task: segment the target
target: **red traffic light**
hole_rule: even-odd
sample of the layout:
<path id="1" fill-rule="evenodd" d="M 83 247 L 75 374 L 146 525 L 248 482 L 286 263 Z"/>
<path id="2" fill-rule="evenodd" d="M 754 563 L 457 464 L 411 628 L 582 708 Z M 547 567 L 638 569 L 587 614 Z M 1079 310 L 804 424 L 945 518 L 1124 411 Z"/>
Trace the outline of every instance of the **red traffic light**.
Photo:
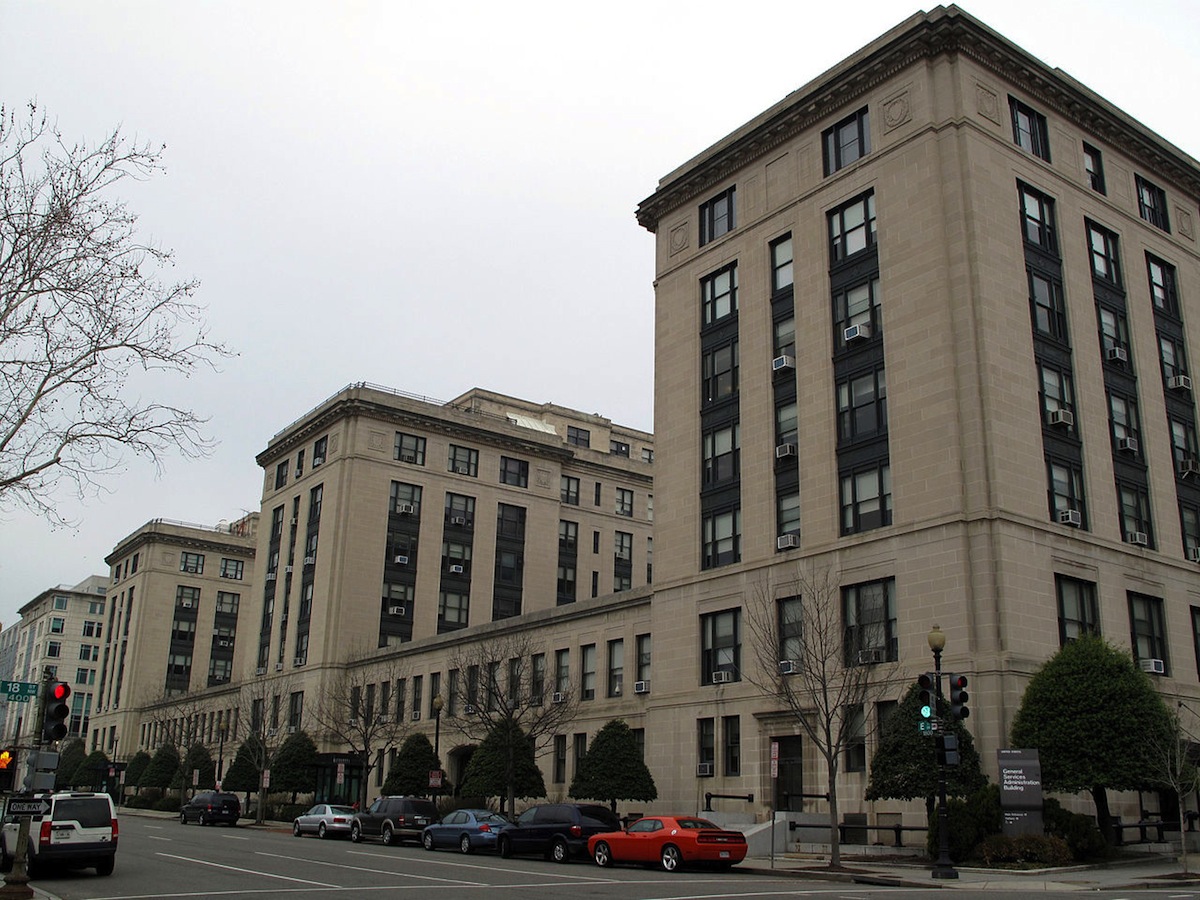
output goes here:
<path id="1" fill-rule="evenodd" d="M 919 674 L 918 681 L 919 687 L 923 690 L 933 690 L 935 686 L 935 677 L 933 673 L 927 673 Z"/>
<path id="2" fill-rule="evenodd" d="M 56 701 L 64 701 L 70 697 L 72 691 L 68 683 L 59 682 L 52 685 L 50 691 L 50 698 Z"/>

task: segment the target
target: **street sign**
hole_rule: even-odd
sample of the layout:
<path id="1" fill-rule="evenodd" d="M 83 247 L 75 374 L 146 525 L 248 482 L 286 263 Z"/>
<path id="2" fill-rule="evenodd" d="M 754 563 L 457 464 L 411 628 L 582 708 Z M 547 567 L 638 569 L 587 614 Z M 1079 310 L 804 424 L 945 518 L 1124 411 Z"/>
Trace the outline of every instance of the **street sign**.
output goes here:
<path id="1" fill-rule="evenodd" d="M 0 692 L 6 695 L 8 701 L 27 703 L 33 698 L 38 696 L 40 689 L 40 685 L 36 683 L 4 680 L 0 682 Z"/>
<path id="2" fill-rule="evenodd" d="M 930 721 L 918 721 L 918 728 L 920 733 L 925 734 L 932 734 L 934 730 L 934 723 Z"/>
<path id="3" fill-rule="evenodd" d="M 40 799 L 24 800 L 14 799 L 10 799 L 7 808 L 8 815 L 36 815 L 43 816 L 49 813 L 50 809 L 50 805 L 47 801 Z"/>
<path id="4" fill-rule="evenodd" d="M 442 774 L 441 770 L 430 770 L 429 775 L 429 788 L 434 789 L 442 789 Z"/>

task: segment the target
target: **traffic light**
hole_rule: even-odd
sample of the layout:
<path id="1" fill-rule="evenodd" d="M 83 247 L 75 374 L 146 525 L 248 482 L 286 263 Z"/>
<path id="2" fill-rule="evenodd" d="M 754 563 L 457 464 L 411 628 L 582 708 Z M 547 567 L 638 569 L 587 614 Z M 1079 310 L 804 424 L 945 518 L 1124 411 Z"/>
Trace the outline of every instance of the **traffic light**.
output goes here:
<path id="1" fill-rule="evenodd" d="M 71 689 L 68 683 L 61 682 L 52 682 L 47 687 L 44 700 L 44 712 L 43 739 L 47 741 L 58 741 L 65 737 L 68 732 L 67 721 L 70 714 L 70 709 L 67 701 L 71 694 Z"/>
<path id="2" fill-rule="evenodd" d="M 947 766 L 958 766 L 960 761 L 958 737 L 950 732 L 937 735 L 937 757 L 939 764 Z"/>
<path id="3" fill-rule="evenodd" d="M 919 699 L 919 708 L 921 721 L 925 723 L 931 722 L 936 716 L 936 674 L 927 672 L 920 675 L 917 682 L 920 688 Z"/>
<path id="4" fill-rule="evenodd" d="M 952 717 L 960 720 L 968 718 L 970 712 L 967 704 L 969 697 L 967 690 L 968 680 L 965 675 L 957 674 L 948 674 L 950 713 Z"/>
<path id="5" fill-rule="evenodd" d="M 11 750 L 5 749 L 0 752 L 0 792 L 10 792 L 14 789 L 16 764 L 15 755 Z"/>

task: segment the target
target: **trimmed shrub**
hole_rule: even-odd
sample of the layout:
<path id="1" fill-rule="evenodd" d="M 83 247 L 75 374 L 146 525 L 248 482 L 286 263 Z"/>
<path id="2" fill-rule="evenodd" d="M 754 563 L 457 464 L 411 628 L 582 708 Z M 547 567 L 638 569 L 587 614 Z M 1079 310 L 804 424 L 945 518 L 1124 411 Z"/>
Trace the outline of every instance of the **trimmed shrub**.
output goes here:
<path id="1" fill-rule="evenodd" d="M 947 803 L 949 850 L 951 859 L 956 863 L 972 857 L 976 847 L 988 836 L 1001 833 L 1002 817 L 999 786 L 990 784 L 962 799 L 949 799 Z M 938 856 L 938 824 L 935 810 L 927 836 L 927 850 L 931 859 Z"/>
<path id="2" fill-rule="evenodd" d="M 166 811 L 178 813 L 182 807 L 182 803 L 178 794 L 173 792 L 168 792 L 163 796 L 154 802 L 150 808 L 161 811 Z"/>
<path id="3" fill-rule="evenodd" d="M 1044 829 L 1047 835 L 1064 839 L 1074 859 L 1078 861 L 1093 861 L 1111 858 L 1116 850 L 1108 845 L 1099 829 L 1094 817 L 1065 810 L 1058 801 L 1052 798 L 1046 798 L 1043 805 Z"/>
<path id="4" fill-rule="evenodd" d="M 1063 839 L 1054 836 L 1029 834 L 1012 837 L 1000 834 L 993 834 L 984 839 L 977 848 L 976 856 L 988 867 L 1029 865 L 1064 866 L 1073 863 L 1071 850 Z"/>

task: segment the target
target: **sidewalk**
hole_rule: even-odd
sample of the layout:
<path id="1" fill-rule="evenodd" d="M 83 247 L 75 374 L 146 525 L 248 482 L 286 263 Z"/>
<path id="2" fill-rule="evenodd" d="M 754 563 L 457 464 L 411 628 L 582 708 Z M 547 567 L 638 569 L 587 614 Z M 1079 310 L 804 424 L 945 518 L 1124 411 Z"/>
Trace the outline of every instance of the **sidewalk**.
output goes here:
<path id="1" fill-rule="evenodd" d="M 928 862 L 884 861 L 843 856 L 843 871 L 833 872 L 826 868 L 825 860 L 778 854 L 774 860 L 760 857 L 748 858 L 736 870 L 788 877 L 861 884 L 946 889 L 1003 890 L 1024 892 L 1165 889 L 1200 886 L 1200 872 L 1183 875 L 1180 863 L 1174 856 L 1150 855 L 1121 859 L 1100 865 L 1017 871 L 958 867 L 959 879 L 933 879 Z"/>

